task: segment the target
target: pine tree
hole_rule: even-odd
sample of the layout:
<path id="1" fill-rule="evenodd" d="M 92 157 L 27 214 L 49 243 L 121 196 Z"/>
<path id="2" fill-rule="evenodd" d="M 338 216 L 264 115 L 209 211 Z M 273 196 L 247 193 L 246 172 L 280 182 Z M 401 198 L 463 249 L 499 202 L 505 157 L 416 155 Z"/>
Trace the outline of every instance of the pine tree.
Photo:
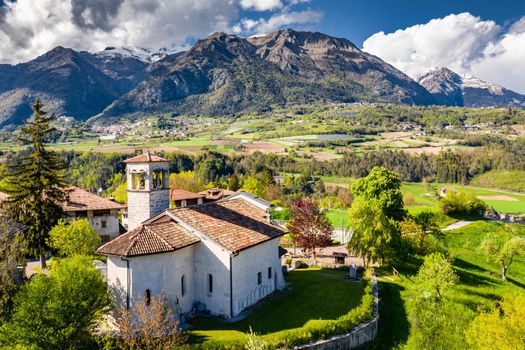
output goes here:
<path id="1" fill-rule="evenodd" d="M 26 236 L 29 252 L 40 257 L 41 267 L 46 268 L 45 253 L 48 247 L 46 241 L 50 230 L 56 224 L 63 213 L 61 206 L 67 199 L 68 195 L 66 188 L 64 171 L 65 165 L 62 159 L 45 147 L 45 143 L 48 138 L 56 129 L 51 125 L 54 115 L 46 116 L 47 113 L 42 110 L 43 105 L 38 99 L 33 106 L 34 113 L 33 118 L 25 122 L 24 126 L 20 130 L 22 135 L 17 139 L 21 144 L 29 146 L 27 150 L 20 153 L 18 159 L 12 164 L 8 165 L 8 171 L 9 175 L 6 181 L 7 185 L 5 190 L 9 196 L 6 202 L 6 208 L 12 219 L 27 226 Z"/>

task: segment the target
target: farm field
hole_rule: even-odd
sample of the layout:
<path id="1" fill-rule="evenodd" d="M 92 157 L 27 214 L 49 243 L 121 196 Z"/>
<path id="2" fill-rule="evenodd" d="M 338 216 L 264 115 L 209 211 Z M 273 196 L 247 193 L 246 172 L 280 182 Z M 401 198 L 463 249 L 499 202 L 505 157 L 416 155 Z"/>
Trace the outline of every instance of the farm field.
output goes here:
<path id="1" fill-rule="evenodd" d="M 288 329 L 298 328 L 318 320 L 324 320 L 337 319 L 359 305 L 364 292 L 364 283 L 353 283 L 345 280 L 346 271 L 314 268 L 300 269 L 288 273 L 285 277 L 290 287 L 285 291 L 270 297 L 266 300 L 248 311 L 246 318 L 233 323 L 222 321 L 216 318 L 197 317 L 190 320 L 190 343 L 203 346 L 215 344 L 221 341 L 236 342 L 243 342 L 250 327 L 257 333 L 264 335 Z M 325 288 L 326 284 L 333 288 Z M 326 301 L 319 304 L 319 300 Z"/>
<path id="2" fill-rule="evenodd" d="M 60 142 L 49 145 L 56 149 L 105 152 L 132 152 L 136 149 L 150 148 L 151 150 L 196 153 L 207 149 L 227 153 L 235 152 L 244 153 L 263 152 L 285 154 L 291 149 L 295 150 L 299 158 L 316 159 L 322 161 L 340 158 L 346 151 L 363 152 L 381 149 L 397 149 L 412 153 L 436 153 L 442 150 L 460 147 L 457 140 L 440 137 L 426 136 L 424 132 L 415 130 L 383 132 L 379 134 L 357 134 L 348 127 L 349 117 L 319 111 L 309 114 L 288 114 L 278 113 L 267 116 L 254 115 L 235 118 L 182 117 L 171 120 L 170 130 L 158 129 L 158 117 L 148 117 L 139 121 L 103 127 L 98 126 L 91 131 L 84 131 L 77 135 L 64 138 Z M 18 146 L 14 143 L 0 143 L 0 152 Z M 237 149 L 229 142 L 241 140 L 244 147 Z"/>

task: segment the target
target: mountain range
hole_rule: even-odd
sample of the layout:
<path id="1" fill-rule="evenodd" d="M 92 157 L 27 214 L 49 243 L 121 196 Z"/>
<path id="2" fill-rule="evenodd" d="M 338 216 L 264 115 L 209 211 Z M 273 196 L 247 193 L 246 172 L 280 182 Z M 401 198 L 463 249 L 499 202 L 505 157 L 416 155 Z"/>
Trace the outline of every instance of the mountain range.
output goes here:
<path id="1" fill-rule="evenodd" d="M 423 105 L 436 104 L 475 106 L 484 105 L 485 101 L 492 105 L 523 105 L 523 96 L 502 88 L 492 90 L 481 85 L 476 88 L 474 83 L 448 70 L 435 70 L 415 81 L 383 60 L 360 50 L 348 40 L 314 32 L 305 32 L 288 29 L 257 37 L 245 38 L 223 33 L 216 33 L 195 43 L 189 50 L 180 52 L 165 50 L 155 51 L 132 47 L 122 48 L 109 47 L 102 51 L 94 53 L 58 47 L 31 61 L 15 65 L 0 65 L 0 127 L 20 124 L 31 115 L 31 104 L 38 96 L 49 112 L 73 117 L 78 120 L 91 119 L 100 122 L 110 122 L 124 116 L 157 113 L 221 116 L 266 112 L 276 107 L 335 102 L 385 102 Z M 495 92 L 487 95 L 488 90 Z"/>
<path id="2" fill-rule="evenodd" d="M 499 85 L 486 82 L 480 79 L 470 76 L 460 75 L 447 68 L 442 67 L 430 71 L 424 74 L 417 79 L 418 83 L 425 87 L 432 95 L 436 104 L 453 106 L 478 107 L 490 107 L 494 106 L 503 107 L 508 106 L 525 107 L 525 96 L 505 88 Z"/>

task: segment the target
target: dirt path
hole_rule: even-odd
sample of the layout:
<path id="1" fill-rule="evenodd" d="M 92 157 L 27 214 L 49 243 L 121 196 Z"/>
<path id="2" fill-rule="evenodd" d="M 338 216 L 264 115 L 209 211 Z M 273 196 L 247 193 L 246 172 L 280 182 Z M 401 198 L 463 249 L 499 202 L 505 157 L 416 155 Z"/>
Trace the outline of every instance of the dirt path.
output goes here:
<path id="1" fill-rule="evenodd" d="M 440 230 L 443 231 L 448 231 L 461 228 L 469 225 L 473 223 L 475 221 L 458 221 L 447 226 L 444 228 Z"/>

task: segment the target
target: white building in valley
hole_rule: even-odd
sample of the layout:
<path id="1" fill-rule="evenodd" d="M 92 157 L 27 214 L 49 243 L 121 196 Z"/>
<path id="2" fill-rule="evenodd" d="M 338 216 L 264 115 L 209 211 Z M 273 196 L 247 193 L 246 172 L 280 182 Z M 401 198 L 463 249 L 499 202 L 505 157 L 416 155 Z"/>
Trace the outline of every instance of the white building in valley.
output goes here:
<path id="1" fill-rule="evenodd" d="M 248 193 L 242 192 L 214 202 L 191 205 L 185 207 L 169 208 L 169 192 L 167 188 L 168 160 L 148 154 L 127 160 L 128 186 L 128 217 L 131 230 L 99 248 L 98 253 L 107 256 L 108 273 L 107 278 L 109 286 L 125 306 L 132 307 L 133 303 L 162 293 L 176 312 L 182 314 L 200 311 L 229 318 L 234 317 L 243 310 L 276 290 L 284 288 L 285 282 L 282 272 L 279 254 L 279 238 L 285 233 L 269 219 L 269 203 Z"/>

